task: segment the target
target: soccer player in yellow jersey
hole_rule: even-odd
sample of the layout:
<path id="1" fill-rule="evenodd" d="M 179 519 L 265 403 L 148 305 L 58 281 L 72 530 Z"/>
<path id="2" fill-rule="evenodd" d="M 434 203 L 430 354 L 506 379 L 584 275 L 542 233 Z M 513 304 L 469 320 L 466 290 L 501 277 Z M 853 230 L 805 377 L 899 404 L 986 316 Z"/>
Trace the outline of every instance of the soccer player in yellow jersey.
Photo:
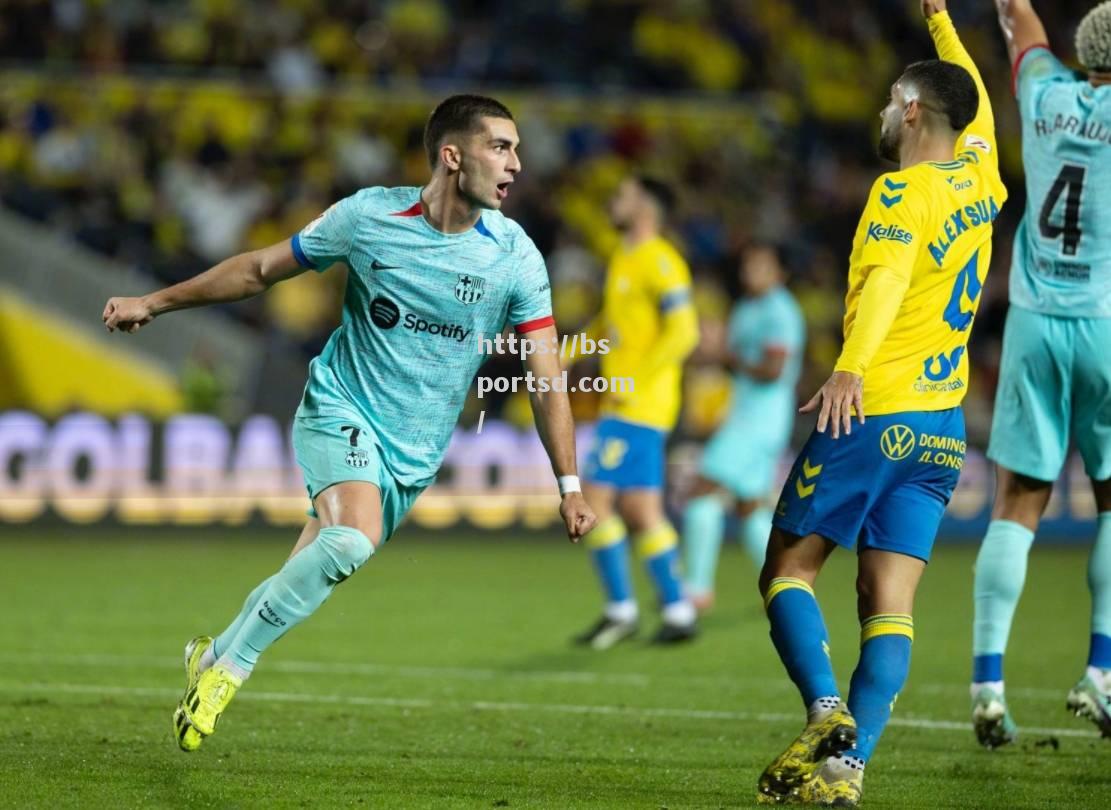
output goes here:
<path id="1" fill-rule="evenodd" d="M 966 348 L 990 259 L 992 223 L 1007 195 L 998 172 L 993 115 L 980 75 L 958 38 L 943 0 L 923 0 L 922 7 L 940 59 L 911 64 L 894 84 L 881 120 L 880 156 L 899 163 L 899 170 L 882 175 L 875 183 L 856 232 L 850 262 L 843 349 L 832 376 L 802 410 L 819 411 L 816 428 L 797 459 L 780 498 L 760 583 L 776 648 L 807 709 L 807 728 L 760 777 L 758 797 L 762 803 L 795 802 L 854 807 L 860 800 L 863 774 L 908 672 L 913 631 L 912 605 L 942 514 L 956 484 L 966 451 L 961 403 L 969 381 Z M 823 564 L 835 547 L 857 548 L 861 652 L 846 705 L 841 699 L 830 663 L 828 638 L 813 586 Z"/>
<path id="2" fill-rule="evenodd" d="M 603 377 L 631 379 L 633 385 L 604 395 L 595 441 L 585 467 L 584 497 L 597 512 L 599 523 L 585 538 L 607 599 L 602 617 L 575 641 L 602 650 L 638 632 L 638 608 L 632 594 L 626 537 L 629 532 L 658 594 L 663 619 L 654 640 L 663 644 L 691 639 L 695 633 L 695 610 L 683 593 L 678 570 L 678 534 L 665 515 L 663 501 L 665 442 L 679 415 L 682 362 L 698 343 L 698 323 L 690 296 L 690 273 L 684 259 L 659 233 L 675 198 L 667 186 L 652 178 L 639 176 L 624 179 L 611 203 L 611 218 L 623 238 L 608 267 L 601 314 L 595 324 L 608 338 L 608 352 L 600 356 Z"/>

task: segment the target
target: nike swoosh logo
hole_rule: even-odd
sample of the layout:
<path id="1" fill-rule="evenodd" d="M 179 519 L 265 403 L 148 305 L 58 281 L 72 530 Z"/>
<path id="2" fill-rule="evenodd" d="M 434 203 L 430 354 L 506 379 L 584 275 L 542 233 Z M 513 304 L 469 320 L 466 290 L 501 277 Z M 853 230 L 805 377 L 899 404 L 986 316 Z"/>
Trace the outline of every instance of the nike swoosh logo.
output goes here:
<path id="1" fill-rule="evenodd" d="M 381 263 L 376 259 L 373 259 L 371 265 L 371 269 L 376 271 L 392 269 L 397 269 L 396 266 L 385 265 Z"/>
<path id="2" fill-rule="evenodd" d="M 258 612 L 258 616 L 264 621 L 272 626 L 277 627 L 281 626 L 268 618 L 261 609 Z"/>

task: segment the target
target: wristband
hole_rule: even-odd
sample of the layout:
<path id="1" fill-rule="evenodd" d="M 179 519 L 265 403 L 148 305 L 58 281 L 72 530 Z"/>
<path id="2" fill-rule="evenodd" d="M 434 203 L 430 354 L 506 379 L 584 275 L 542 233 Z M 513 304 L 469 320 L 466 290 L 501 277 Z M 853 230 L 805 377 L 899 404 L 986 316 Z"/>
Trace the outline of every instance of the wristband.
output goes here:
<path id="1" fill-rule="evenodd" d="M 566 475 L 557 477 L 560 496 L 563 496 L 569 493 L 578 492 L 582 491 L 579 477 L 575 475 Z"/>

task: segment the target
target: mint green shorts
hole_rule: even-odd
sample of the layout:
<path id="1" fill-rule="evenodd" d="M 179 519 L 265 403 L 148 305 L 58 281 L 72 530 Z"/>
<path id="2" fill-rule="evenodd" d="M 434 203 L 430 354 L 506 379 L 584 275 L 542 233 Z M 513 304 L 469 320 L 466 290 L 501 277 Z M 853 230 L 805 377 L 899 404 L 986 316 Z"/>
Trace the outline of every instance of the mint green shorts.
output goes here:
<path id="1" fill-rule="evenodd" d="M 1056 481 L 1066 458 L 1071 437 L 1081 455 L 1088 475 L 1098 482 L 1111 478 L 1111 318 L 1061 318 L 1037 313 L 1014 306 L 1008 311 L 988 455 L 991 460 L 1012 471 L 1041 481 Z"/>
<path id="2" fill-rule="evenodd" d="M 789 442 L 789 434 L 765 427 L 759 420 L 752 420 L 746 414 L 732 415 L 716 432 L 705 447 L 700 465 L 701 474 L 706 478 L 723 486 L 739 499 L 746 501 L 761 500 L 769 497 L 779 462 Z M 774 424 L 783 419 L 766 420 Z"/>
<path id="3" fill-rule="evenodd" d="M 350 416 L 305 416 L 298 414 L 294 419 L 292 433 L 294 454 L 301 468 L 310 499 L 334 484 L 350 481 L 362 481 L 377 485 L 381 494 L 382 520 L 382 544 L 389 540 L 424 488 L 398 484 L 383 463 L 376 435 L 362 418 Z M 316 517 L 315 510 L 310 510 L 310 516 Z"/>

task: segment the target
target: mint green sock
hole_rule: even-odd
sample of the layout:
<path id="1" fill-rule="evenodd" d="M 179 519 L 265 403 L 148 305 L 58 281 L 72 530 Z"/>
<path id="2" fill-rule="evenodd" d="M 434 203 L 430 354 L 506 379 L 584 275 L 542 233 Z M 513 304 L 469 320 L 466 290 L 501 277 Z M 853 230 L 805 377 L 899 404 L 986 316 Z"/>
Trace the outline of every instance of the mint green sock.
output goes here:
<path id="1" fill-rule="evenodd" d="M 331 594 L 335 587 L 356 571 L 374 553 L 373 545 L 363 533 L 351 527 L 338 526 L 322 529 L 315 540 L 287 561 L 279 572 L 271 578 L 242 622 L 237 633 L 220 655 L 219 661 L 244 677 L 252 671 L 261 653 L 289 630 L 314 613 Z"/>
<path id="2" fill-rule="evenodd" d="M 724 505 L 716 495 L 704 495 L 688 501 L 683 518 L 683 556 L 685 585 L 689 593 L 695 595 L 713 592 L 717 563 L 724 531 Z"/>
<path id="3" fill-rule="evenodd" d="M 1005 520 L 992 520 L 981 546 L 975 566 L 974 591 L 975 614 L 973 632 L 973 652 L 976 657 L 1003 655 L 1005 651 L 1015 610 L 1023 588 L 1026 574 L 1028 554 L 1035 534 L 1018 523 Z"/>
<path id="4" fill-rule="evenodd" d="M 275 576 L 271 576 L 254 588 L 247 597 L 239 614 L 225 630 L 213 639 L 212 652 L 217 659 L 221 655 L 238 633 L 247 617 L 254 613 L 257 604 L 261 596 Z"/>
<path id="5" fill-rule="evenodd" d="M 1099 514 L 1097 535 L 1089 557 L 1087 577 L 1092 599 L 1092 608 L 1091 631 L 1093 635 L 1111 637 L 1111 512 L 1103 512 Z"/>
<path id="6" fill-rule="evenodd" d="M 763 566 L 772 525 L 772 512 L 768 507 L 760 506 L 743 520 L 740 532 L 741 543 L 759 571 Z"/>

